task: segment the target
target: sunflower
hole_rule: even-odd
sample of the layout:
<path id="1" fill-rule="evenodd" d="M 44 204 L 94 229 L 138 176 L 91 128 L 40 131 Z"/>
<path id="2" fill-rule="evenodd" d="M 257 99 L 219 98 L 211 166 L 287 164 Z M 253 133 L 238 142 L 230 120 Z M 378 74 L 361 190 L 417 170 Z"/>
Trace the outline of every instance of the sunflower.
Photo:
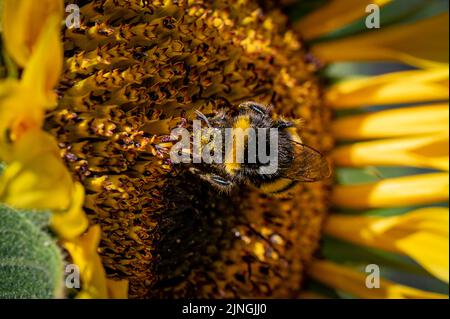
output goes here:
<path id="1" fill-rule="evenodd" d="M 0 76 L 0 195 L 0 257 L 0 297 L 156 298 L 448 298 L 449 248 L 448 225 L 448 75 L 448 3 L 444 1 L 359 1 L 347 0 L 311 1 L 97 0 L 61 1 L 2 0 L 0 6 L 2 12 Z M 225 196 L 170 162 L 168 155 L 170 131 L 194 119 L 196 109 L 209 114 L 250 100 L 273 105 L 275 116 L 304 120 L 298 131 L 304 141 L 329 157 L 336 171 L 332 179 L 297 185 L 287 197 L 268 197 L 245 187 Z M 63 9 L 71 3 L 81 18 L 79 25 L 67 25 Z M 81 285 L 68 285 L 67 265 L 76 268 Z M 23 273 L 30 270 L 36 279 L 31 284 L 24 279 Z M 369 29 L 379 19 L 381 28 Z"/>

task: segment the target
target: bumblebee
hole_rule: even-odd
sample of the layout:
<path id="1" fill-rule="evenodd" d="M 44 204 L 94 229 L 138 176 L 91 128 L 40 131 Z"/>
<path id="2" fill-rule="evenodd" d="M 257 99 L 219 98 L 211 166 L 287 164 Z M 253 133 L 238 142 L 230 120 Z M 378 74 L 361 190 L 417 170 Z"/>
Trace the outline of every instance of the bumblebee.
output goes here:
<path id="1" fill-rule="evenodd" d="M 270 108 L 254 102 L 245 102 L 240 105 L 236 111 L 228 112 L 222 111 L 215 115 L 209 117 L 197 111 L 198 119 L 205 122 L 210 129 L 217 131 L 225 137 L 225 128 L 245 130 L 250 129 L 265 129 L 268 133 L 270 129 L 277 129 L 277 170 L 268 174 L 264 172 L 265 161 L 261 161 L 258 155 L 255 161 L 249 161 L 248 152 L 250 144 L 259 141 L 246 138 L 244 143 L 238 143 L 234 140 L 228 150 L 224 145 L 221 149 L 224 159 L 223 163 L 207 164 L 203 163 L 190 165 L 189 171 L 210 184 L 221 192 L 229 193 L 238 186 L 247 185 L 256 188 L 264 194 L 273 195 L 286 193 L 299 182 L 313 182 L 321 180 L 330 176 L 331 172 L 328 162 L 322 154 L 311 147 L 303 144 L 293 123 L 282 119 L 273 119 Z M 246 154 L 243 161 L 236 161 L 236 154 Z M 267 138 L 271 137 L 267 132 Z"/>

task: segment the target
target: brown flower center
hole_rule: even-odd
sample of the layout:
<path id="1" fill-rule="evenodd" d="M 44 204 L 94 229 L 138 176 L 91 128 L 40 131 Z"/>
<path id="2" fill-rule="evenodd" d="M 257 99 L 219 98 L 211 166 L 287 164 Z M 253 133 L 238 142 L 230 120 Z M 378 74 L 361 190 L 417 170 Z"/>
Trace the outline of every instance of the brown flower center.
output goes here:
<path id="1" fill-rule="evenodd" d="M 250 100 L 274 105 L 276 115 L 294 119 L 303 118 L 305 123 L 300 132 L 303 139 L 310 145 L 325 152 L 332 147 L 332 140 L 328 132 L 330 113 L 322 104 L 320 86 L 314 74 L 317 66 L 295 34 L 287 29 L 283 15 L 274 11 L 263 12 L 254 1 L 188 1 L 167 1 L 97 0 L 82 2 L 82 28 L 65 31 L 65 73 L 59 88 L 59 107 L 48 116 L 45 127 L 59 139 L 67 165 L 84 186 L 87 194 L 85 208 L 92 221 L 102 226 L 102 237 L 100 251 L 108 276 L 130 280 L 130 297 L 296 297 L 301 286 L 304 268 L 317 246 L 322 220 L 327 210 L 328 199 L 327 184 L 321 183 L 299 185 L 290 198 L 267 198 L 255 191 L 242 189 L 228 196 L 222 195 L 192 175 L 165 164 L 158 141 L 185 116 L 192 120 L 195 109 L 217 111 Z"/>

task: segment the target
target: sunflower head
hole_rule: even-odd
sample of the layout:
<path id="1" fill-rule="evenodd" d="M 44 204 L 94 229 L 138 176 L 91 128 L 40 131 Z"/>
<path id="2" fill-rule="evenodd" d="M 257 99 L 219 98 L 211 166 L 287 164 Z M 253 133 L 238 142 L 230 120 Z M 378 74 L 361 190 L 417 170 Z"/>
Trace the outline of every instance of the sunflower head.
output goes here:
<path id="1" fill-rule="evenodd" d="M 442 285 L 433 286 L 432 292 L 399 284 L 390 272 L 381 281 L 382 289 L 370 291 L 360 270 L 370 264 L 448 283 L 448 217 L 448 209 L 441 203 L 448 201 L 448 46 L 442 26 L 448 22 L 448 13 L 435 12 L 419 17 L 413 14 L 426 6 L 422 4 L 398 14 L 406 19 L 402 24 L 391 17 L 400 9 L 391 1 L 372 1 L 391 19 L 382 18 L 382 29 L 370 30 L 358 28 L 365 20 L 367 1 L 322 0 L 312 7 L 303 1 L 184 1 L 99 0 L 78 2 L 81 20 L 79 26 L 59 28 L 64 6 L 73 2 L 54 0 L 44 6 L 25 1 L 4 0 L 2 37 L 5 48 L 0 73 L 11 78 L 0 83 L 0 159 L 5 162 L 5 170 L 0 176 L 0 200 L 17 208 L 50 210 L 49 226 L 68 261 L 80 269 L 81 287 L 73 293 L 82 298 L 130 297 L 135 298 L 292 298 L 312 296 L 392 297 L 441 297 Z M 197 113 L 216 114 L 224 110 L 235 110 L 246 100 L 273 106 L 274 117 L 303 122 L 296 132 L 303 142 L 330 158 L 337 170 L 333 178 L 313 183 L 299 183 L 287 196 L 271 197 L 245 186 L 225 195 L 168 159 L 173 142 L 168 137 L 173 129 L 190 125 Z M 354 78 L 360 69 L 343 62 L 370 62 L 380 74 L 378 60 L 397 62 L 386 74 Z M 36 14 L 45 19 L 25 19 Z"/>
<path id="2" fill-rule="evenodd" d="M 303 260 L 309 259 L 317 243 L 319 228 L 327 206 L 323 203 L 327 193 L 323 183 L 299 186 L 296 199 L 288 201 L 264 198 L 255 192 L 242 190 L 228 198 L 210 189 L 191 176 L 168 166 L 164 159 L 163 137 L 185 119 L 192 120 L 196 110 L 211 112 L 237 107 L 241 102 L 251 99 L 267 104 L 273 103 L 277 115 L 305 119 L 302 135 L 309 144 L 325 151 L 332 146 L 332 138 L 328 132 L 330 113 L 322 104 L 320 84 L 314 74 L 317 67 L 295 34 L 287 29 L 286 22 L 279 12 L 265 11 L 250 1 L 211 4 L 205 1 L 190 3 L 183 1 L 142 3 L 138 1 L 125 2 L 120 6 L 103 1 L 86 3 L 81 9 L 82 22 L 80 29 L 65 30 L 66 67 L 59 90 L 59 107 L 49 114 L 45 126 L 60 142 L 66 163 L 88 191 L 85 207 L 91 221 L 102 225 L 100 252 L 109 275 L 130 280 L 130 294 L 135 297 L 168 296 L 228 297 L 249 296 L 291 296 L 296 294 L 302 278 Z M 295 277 L 291 284 L 286 285 L 286 279 Z M 266 283 L 266 276 L 274 278 Z M 300 209 L 291 212 L 292 206 Z"/>

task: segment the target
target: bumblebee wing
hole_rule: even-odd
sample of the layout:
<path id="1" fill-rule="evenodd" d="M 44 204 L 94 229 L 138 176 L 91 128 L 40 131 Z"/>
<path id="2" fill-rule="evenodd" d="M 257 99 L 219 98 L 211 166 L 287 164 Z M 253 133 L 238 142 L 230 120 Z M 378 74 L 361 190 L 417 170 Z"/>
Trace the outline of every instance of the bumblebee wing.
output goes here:
<path id="1" fill-rule="evenodd" d="M 320 152 L 309 146 L 293 141 L 294 153 L 293 160 L 289 168 L 283 174 L 285 178 L 301 182 L 315 182 L 330 177 L 331 173 L 330 165 L 324 156 Z"/>

